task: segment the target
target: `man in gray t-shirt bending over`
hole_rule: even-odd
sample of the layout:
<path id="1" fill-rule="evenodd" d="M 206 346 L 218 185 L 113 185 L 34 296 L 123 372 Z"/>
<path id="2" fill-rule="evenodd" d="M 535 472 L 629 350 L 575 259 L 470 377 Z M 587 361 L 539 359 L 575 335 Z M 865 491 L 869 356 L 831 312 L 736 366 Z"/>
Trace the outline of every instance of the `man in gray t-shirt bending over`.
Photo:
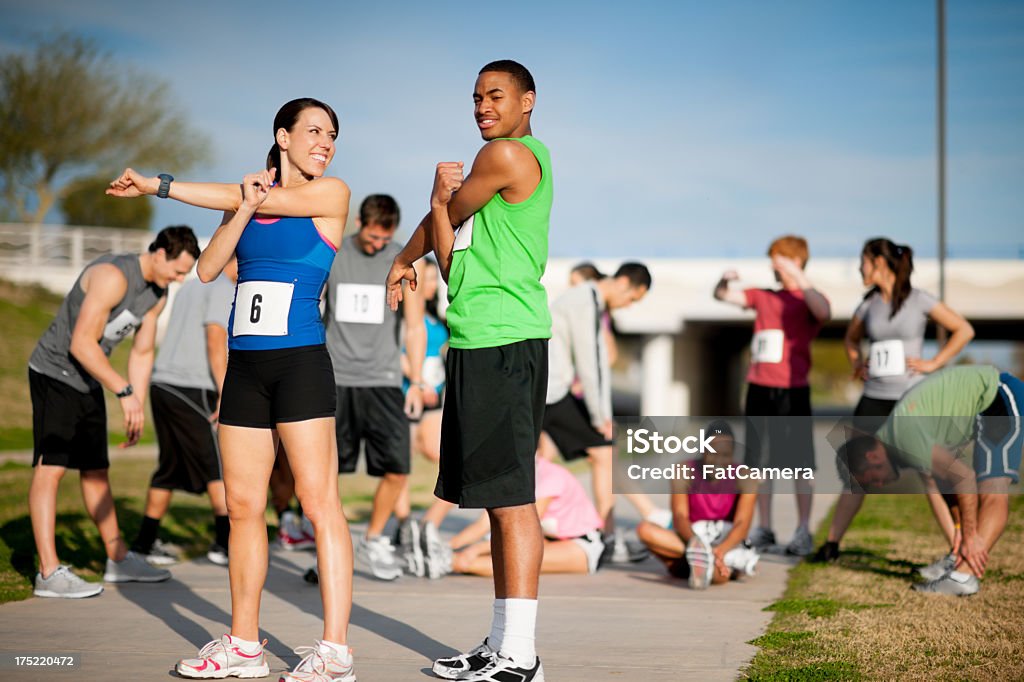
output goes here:
<path id="1" fill-rule="evenodd" d="M 79 469 L 83 501 L 103 540 L 107 560 L 104 579 L 109 582 L 139 581 L 152 582 L 169 579 L 169 572 L 155 570 L 126 548 L 120 534 L 108 474 L 107 423 L 103 389 L 116 394 L 124 414 L 126 441 L 121 447 L 135 445 L 141 435 L 144 421 L 143 408 L 152 367 L 156 322 L 166 300 L 166 287 L 173 281 L 182 281 L 200 254 L 192 229 L 180 226 L 163 229 L 143 254 L 128 253 L 102 256 L 86 266 L 62 303 L 56 317 L 40 339 L 29 360 L 29 380 L 33 412 L 34 470 L 28 499 L 39 565 L 33 594 L 43 597 L 82 598 L 101 593 L 103 586 L 87 583 L 58 561 L 55 535 L 57 495 L 60 482 L 68 469 Z M 127 380 L 113 368 L 108 358 L 115 345 L 134 332 Z"/>

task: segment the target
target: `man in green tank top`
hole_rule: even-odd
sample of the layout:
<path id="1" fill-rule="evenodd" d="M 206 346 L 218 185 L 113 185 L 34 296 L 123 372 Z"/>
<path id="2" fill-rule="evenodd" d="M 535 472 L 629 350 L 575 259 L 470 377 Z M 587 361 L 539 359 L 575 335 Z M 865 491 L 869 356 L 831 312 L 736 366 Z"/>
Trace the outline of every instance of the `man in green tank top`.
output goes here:
<path id="1" fill-rule="evenodd" d="M 433 671 L 441 677 L 480 681 L 520 679 L 526 682 L 543 682 L 544 674 L 534 644 L 538 580 L 544 542 L 535 504 L 535 452 L 542 425 L 547 383 L 547 345 L 551 324 L 546 292 L 540 282 L 547 260 L 549 219 L 553 193 L 550 158 L 546 147 L 532 135 L 530 121 L 537 93 L 530 72 L 514 61 L 504 60 L 487 64 L 479 73 L 473 94 L 477 127 L 486 143 L 474 159 L 469 176 L 464 176 L 462 162 L 442 162 L 436 166 L 430 211 L 396 259 L 387 280 L 389 305 L 398 306 L 403 279 L 416 283 L 412 263 L 432 250 L 449 287 L 447 320 L 451 331 L 447 361 L 448 383 L 443 415 L 440 470 L 435 495 L 463 507 L 487 509 L 492 529 L 492 557 L 495 581 L 492 630 L 480 645 L 463 655 L 434 661 Z"/>

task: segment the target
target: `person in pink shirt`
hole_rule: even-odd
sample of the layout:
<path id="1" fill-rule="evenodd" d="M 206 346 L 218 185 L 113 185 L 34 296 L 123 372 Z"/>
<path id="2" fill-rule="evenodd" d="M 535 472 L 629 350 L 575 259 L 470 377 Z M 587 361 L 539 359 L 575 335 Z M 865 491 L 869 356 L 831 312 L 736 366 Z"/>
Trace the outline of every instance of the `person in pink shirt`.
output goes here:
<path id="1" fill-rule="evenodd" d="M 742 575 L 753 575 L 760 556 L 744 541 L 752 523 L 756 494 L 756 485 L 749 481 L 705 476 L 705 465 L 724 468 L 733 463 L 735 441 L 732 429 L 725 420 L 716 420 L 704 428 L 705 433 L 714 434 L 710 442 L 715 452 L 705 452 L 702 458 L 686 462 L 693 474 L 692 478 L 674 480 L 671 507 L 673 515 L 672 527 L 667 529 L 646 520 L 637 527 L 637 535 L 664 564 L 672 576 L 687 579 L 691 588 L 703 589 L 712 584 L 719 584 Z"/>
<path id="2" fill-rule="evenodd" d="M 813 287 L 804 271 L 809 255 L 807 243 L 802 237 L 788 235 L 772 241 L 768 253 L 780 289 L 730 289 L 729 283 L 739 278 L 735 271 L 724 272 L 713 293 L 716 299 L 756 311 L 745 410 L 748 419 L 746 434 L 746 464 L 755 467 L 815 467 L 808 376 L 811 365 L 810 345 L 831 314 L 829 300 Z M 813 488 L 810 481 L 796 480 L 799 526 L 785 551 L 803 557 L 813 552 L 813 543 L 808 527 L 811 509 Z M 759 547 L 775 546 L 776 542 L 771 520 L 771 481 L 763 484 L 758 499 L 759 525 L 751 535 L 752 544 Z"/>
<path id="3" fill-rule="evenodd" d="M 602 520 L 583 487 L 571 472 L 539 455 L 536 459 L 536 505 L 544 536 L 544 547 L 541 573 L 569 573 L 584 574 L 596 572 L 604 546 L 601 536 Z M 452 572 L 488 576 L 493 575 L 489 541 L 480 541 L 489 531 L 488 518 L 485 514 L 450 541 L 453 547 L 466 547 L 453 555 Z"/>

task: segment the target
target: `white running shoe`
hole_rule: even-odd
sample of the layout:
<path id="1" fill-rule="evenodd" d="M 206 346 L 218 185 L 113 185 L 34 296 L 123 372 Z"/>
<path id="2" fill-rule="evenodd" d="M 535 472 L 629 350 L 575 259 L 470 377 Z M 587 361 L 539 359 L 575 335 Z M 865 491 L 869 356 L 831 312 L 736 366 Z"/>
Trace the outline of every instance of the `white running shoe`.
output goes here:
<path id="1" fill-rule="evenodd" d="M 180 561 L 180 553 L 173 547 L 157 539 L 153 543 L 148 553 L 135 552 L 150 564 L 154 566 L 167 566 L 175 564 Z"/>
<path id="2" fill-rule="evenodd" d="M 315 543 L 315 530 L 310 519 L 303 514 L 300 520 L 300 527 L 304 535 Z"/>
<path id="3" fill-rule="evenodd" d="M 452 572 L 453 553 L 451 547 L 442 540 L 436 527 L 431 521 L 422 525 L 421 543 L 426 565 L 426 571 L 429 579 L 438 579 Z"/>
<path id="4" fill-rule="evenodd" d="M 912 585 L 912 588 L 916 591 L 925 593 L 942 594 L 956 596 L 969 596 L 980 592 L 980 582 L 977 577 L 969 574 L 959 574 L 955 570 L 938 579 L 925 583 Z"/>
<path id="5" fill-rule="evenodd" d="M 623 528 L 616 528 L 614 533 L 603 538 L 605 549 L 602 555 L 602 563 L 606 562 L 615 564 L 638 563 L 646 560 L 650 555 L 648 548 L 641 542 L 627 539 Z"/>
<path id="6" fill-rule="evenodd" d="M 402 576 L 402 571 L 397 561 L 394 548 L 389 538 L 382 536 L 368 538 L 364 536 L 357 542 L 355 554 L 356 559 L 366 566 L 374 577 L 383 580 L 394 580 Z"/>
<path id="7" fill-rule="evenodd" d="M 723 559 L 727 567 L 745 575 L 750 576 L 755 575 L 755 569 L 760 559 L 760 555 L 756 550 L 749 546 L 744 542 L 725 553 Z"/>
<path id="8" fill-rule="evenodd" d="M 123 560 L 116 562 L 108 558 L 103 579 L 107 582 L 161 582 L 172 578 L 169 570 L 153 567 L 140 556 L 129 550 Z"/>
<path id="9" fill-rule="evenodd" d="M 786 547 L 786 554 L 803 557 L 812 554 L 814 550 L 813 540 L 807 528 L 800 526 L 795 532 L 790 542 Z"/>
<path id="10" fill-rule="evenodd" d="M 685 556 L 690 569 L 688 584 L 693 589 L 703 590 L 709 586 L 715 569 L 715 560 L 711 547 L 699 534 L 695 533 L 688 542 L 685 552 Z"/>
<path id="11" fill-rule="evenodd" d="M 442 678 L 452 680 L 461 679 L 462 676 L 477 672 L 483 669 L 497 653 L 494 649 L 490 648 L 486 638 L 483 642 L 468 652 L 454 657 L 435 659 L 432 668 L 433 673 Z"/>
<path id="12" fill-rule="evenodd" d="M 314 538 L 304 532 L 300 518 L 295 512 L 288 510 L 281 515 L 278 533 L 278 542 L 283 549 L 290 551 L 302 550 L 315 548 Z"/>
<path id="13" fill-rule="evenodd" d="M 759 526 L 752 531 L 748 540 L 754 548 L 760 551 L 773 547 L 776 543 L 776 537 L 772 530 Z"/>
<path id="14" fill-rule="evenodd" d="M 279 682 L 356 682 L 352 656 L 349 652 L 347 659 L 343 659 L 329 646 L 318 640 L 312 647 L 298 647 L 293 651 L 298 655 L 303 657 L 299 664 L 290 672 L 284 674 L 279 678 Z"/>
<path id="15" fill-rule="evenodd" d="M 426 576 L 426 567 L 424 553 L 421 543 L 421 527 L 417 520 L 410 517 L 403 520 L 399 523 L 395 536 L 395 544 L 400 563 L 405 573 L 418 577 Z"/>
<path id="16" fill-rule="evenodd" d="M 182 659 L 177 663 L 175 670 L 179 676 L 195 679 L 221 679 L 229 677 L 250 678 L 258 678 L 267 677 L 270 672 L 261 644 L 256 652 L 246 652 L 237 646 L 230 635 L 226 634 L 219 639 L 211 641 L 200 650 L 196 658 Z"/>
<path id="17" fill-rule="evenodd" d="M 228 550 L 224 547 L 214 542 L 209 548 L 206 555 L 207 558 L 210 562 L 220 566 L 227 566 L 229 563 L 229 559 Z"/>
<path id="18" fill-rule="evenodd" d="M 926 566 L 915 569 L 915 572 L 922 578 L 927 581 L 934 581 L 943 577 L 955 569 L 957 560 L 957 556 L 951 552 L 932 563 Z"/>
<path id="19" fill-rule="evenodd" d="M 100 594 L 104 589 L 102 584 L 96 583 L 90 583 L 73 573 L 69 566 L 60 565 L 45 579 L 40 572 L 36 574 L 33 595 L 40 597 L 61 598 L 74 599 L 91 597 Z"/>
<path id="20" fill-rule="evenodd" d="M 493 656 L 485 667 L 479 671 L 457 678 L 469 682 L 544 682 L 545 678 L 542 666 L 538 656 L 530 668 L 519 666 L 511 659 L 499 654 Z"/>

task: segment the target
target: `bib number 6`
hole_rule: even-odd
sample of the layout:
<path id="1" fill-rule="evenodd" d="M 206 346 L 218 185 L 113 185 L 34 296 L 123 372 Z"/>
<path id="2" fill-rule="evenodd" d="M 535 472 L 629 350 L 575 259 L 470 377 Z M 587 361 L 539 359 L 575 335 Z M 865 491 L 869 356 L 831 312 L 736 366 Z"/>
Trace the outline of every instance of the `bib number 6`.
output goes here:
<path id="1" fill-rule="evenodd" d="M 263 336 L 286 336 L 288 332 L 288 318 L 295 285 L 291 283 L 256 281 L 251 281 L 238 284 L 235 306 L 235 313 L 232 331 L 234 336 L 252 335 Z"/>

